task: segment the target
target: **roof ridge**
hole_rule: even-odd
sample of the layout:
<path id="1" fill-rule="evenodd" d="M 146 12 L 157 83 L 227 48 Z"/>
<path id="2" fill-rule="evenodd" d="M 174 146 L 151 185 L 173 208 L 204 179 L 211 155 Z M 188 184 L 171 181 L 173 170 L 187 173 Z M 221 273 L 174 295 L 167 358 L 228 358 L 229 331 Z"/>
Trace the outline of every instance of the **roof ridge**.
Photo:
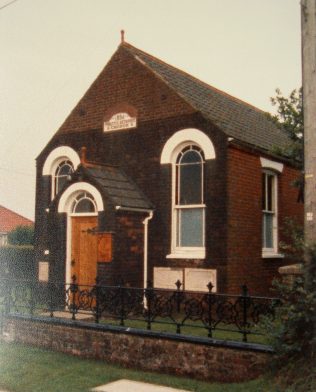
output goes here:
<path id="1" fill-rule="evenodd" d="M 144 51 L 136 47 L 125 41 L 120 44 L 120 45 L 140 52 L 145 55 L 162 64 L 175 70 L 176 71 L 181 73 L 187 77 L 188 77 L 210 89 L 212 89 L 223 95 L 224 95 L 238 102 L 239 103 L 246 105 L 259 112 L 263 114 L 267 113 L 263 110 L 245 101 L 230 94 L 229 94 L 222 90 L 209 84 L 198 78 L 179 68 L 168 63 L 163 60 Z"/>

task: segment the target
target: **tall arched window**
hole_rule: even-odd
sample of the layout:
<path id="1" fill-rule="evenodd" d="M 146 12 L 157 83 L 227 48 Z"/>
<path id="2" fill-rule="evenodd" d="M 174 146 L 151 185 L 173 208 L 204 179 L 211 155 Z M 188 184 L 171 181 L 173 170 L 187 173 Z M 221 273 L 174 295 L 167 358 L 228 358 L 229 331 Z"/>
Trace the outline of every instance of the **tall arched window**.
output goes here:
<path id="1" fill-rule="evenodd" d="M 204 248 L 204 230 L 205 210 L 203 190 L 203 177 L 204 155 L 202 150 L 197 146 L 190 144 L 183 148 L 177 156 L 175 167 L 174 184 L 174 218 L 176 222 L 174 226 L 176 243 L 175 250 L 185 250 L 184 248 Z"/>
<path id="2" fill-rule="evenodd" d="M 58 194 L 61 189 L 63 188 L 69 177 L 73 172 L 74 171 L 72 162 L 68 160 L 62 160 L 58 165 L 55 171 L 54 180 L 54 196 Z"/>
<path id="3" fill-rule="evenodd" d="M 64 186 L 68 176 L 71 175 L 80 163 L 80 158 L 77 152 L 73 149 L 71 147 L 62 145 L 52 150 L 47 157 L 44 163 L 42 170 L 42 176 L 51 176 L 51 199 L 52 201 Z"/>
<path id="4" fill-rule="evenodd" d="M 171 219 L 171 253 L 166 256 L 168 258 L 175 258 L 188 259 L 192 258 L 201 259 L 205 259 L 205 213 L 206 207 L 204 197 L 204 162 L 216 158 L 215 148 L 209 136 L 202 131 L 194 128 L 187 128 L 175 132 L 167 141 L 162 150 L 160 161 L 161 164 L 172 164 L 172 196 Z"/>

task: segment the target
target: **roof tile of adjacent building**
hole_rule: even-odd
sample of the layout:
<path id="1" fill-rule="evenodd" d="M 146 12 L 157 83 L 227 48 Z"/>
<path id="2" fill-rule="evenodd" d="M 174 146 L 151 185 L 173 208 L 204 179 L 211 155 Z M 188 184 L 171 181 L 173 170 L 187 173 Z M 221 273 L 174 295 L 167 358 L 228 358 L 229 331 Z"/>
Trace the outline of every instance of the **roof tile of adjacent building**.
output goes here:
<path id="1" fill-rule="evenodd" d="M 289 142 L 287 135 L 272 122 L 268 117 L 266 113 L 257 108 L 215 88 L 176 68 L 144 52 L 125 42 L 120 45 L 125 47 L 134 57 L 144 64 L 163 80 L 188 103 L 197 110 L 201 112 L 205 117 L 221 129 L 228 136 L 240 141 L 267 151 L 270 151 L 274 146 L 285 147 Z"/>
<path id="2" fill-rule="evenodd" d="M 31 226 L 35 223 L 34 222 L 0 205 L 0 232 L 5 233 L 9 232 L 18 226 Z"/>

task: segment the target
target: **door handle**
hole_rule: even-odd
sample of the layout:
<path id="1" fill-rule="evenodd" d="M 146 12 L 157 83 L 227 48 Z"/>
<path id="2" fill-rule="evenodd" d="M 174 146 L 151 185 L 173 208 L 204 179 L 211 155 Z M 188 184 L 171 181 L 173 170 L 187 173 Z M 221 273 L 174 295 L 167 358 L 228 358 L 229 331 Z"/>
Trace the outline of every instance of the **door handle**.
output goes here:
<path id="1" fill-rule="evenodd" d="M 75 264 L 76 263 L 74 259 L 72 260 L 71 261 L 71 266 L 73 267 Z"/>

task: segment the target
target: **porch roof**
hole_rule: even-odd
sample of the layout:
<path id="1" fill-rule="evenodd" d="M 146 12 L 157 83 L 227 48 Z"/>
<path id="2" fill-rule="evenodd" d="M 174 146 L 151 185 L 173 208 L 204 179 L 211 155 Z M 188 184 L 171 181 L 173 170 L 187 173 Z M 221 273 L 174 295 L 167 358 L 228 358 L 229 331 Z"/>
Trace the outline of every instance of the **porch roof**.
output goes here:
<path id="1" fill-rule="evenodd" d="M 85 174 L 95 182 L 96 182 L 99 187 L 111 200 L 114 205 L 127 208 L 150 210 L 153 209 L 153 205 L 147 197 L 133 180 L 128 177 L 121 169 L 111 166 L 103 166 L 100 165 L 92 167 L 82 167 Z"/>

